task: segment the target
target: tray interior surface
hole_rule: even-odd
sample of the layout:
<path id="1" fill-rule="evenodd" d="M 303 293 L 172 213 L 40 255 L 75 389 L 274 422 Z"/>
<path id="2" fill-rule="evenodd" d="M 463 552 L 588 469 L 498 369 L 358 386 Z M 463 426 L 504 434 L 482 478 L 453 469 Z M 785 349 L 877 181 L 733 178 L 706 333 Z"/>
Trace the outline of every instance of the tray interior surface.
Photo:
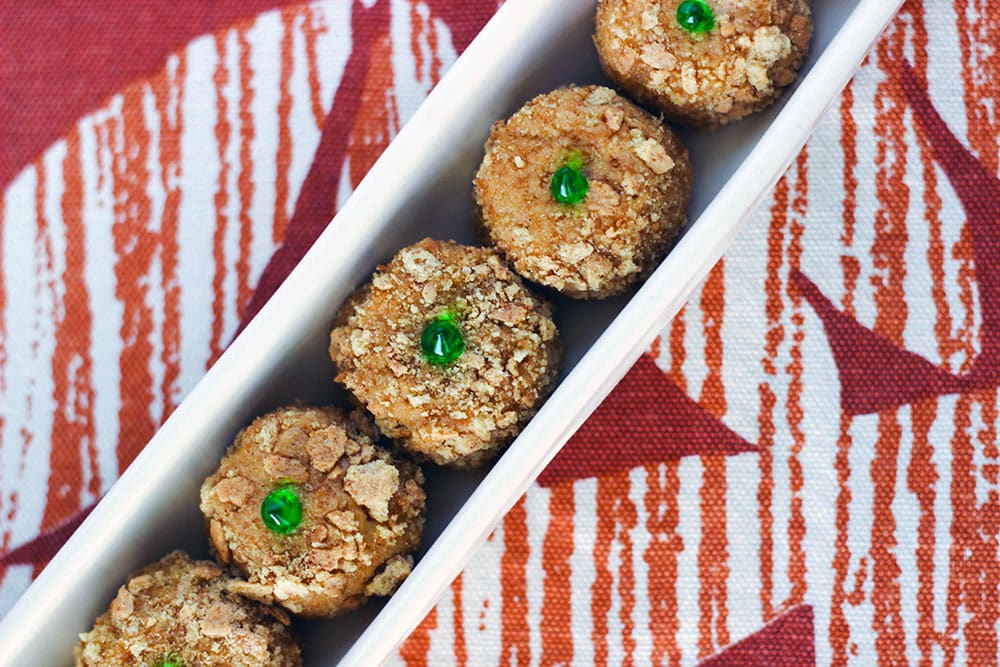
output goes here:
<path id="1" fill-rule="evenodd" d="M 429 235 L 477 244 L 471 220 L 471 183 L 482 156 L 482 148 L 493 120 L 506 117 L 533 96 L 570 83 L 612 85 L 601 69 L 592 41 L 594 2 L 573 2 L 585 8 L 544 46 L 544 53 L 523 74 L 523 80 L 502 95 L 500 112 L 484 119 L 467 147 L 454 155 L 427 191 L 413 199 L 412 207 L 392 223 L 394 233 L 380 256 L 384 262 L 395 250 Z M 794 89 L 793 85 L 771 109 L 716 131 L 701 131 L 676 128 L 691 153 L 694 177 L 694 187 L 688 220 L 695 221 L 754 146 Z M 608 300 L 584 302 L 546 293 L 556 306 L 556 318 L 565 348 L 560 378 L 564 378 L 633 295 L 634 291 Z M 424 465 L 427 481 L 428 513 L 425 537 L 418 558 L 462 505 L 488 470 L 456 472 Z M 339 659 L 384 605 L 383 601 L 373 600 L 361 611 L 335 621 L 308 621 L 300 625 L 307 664 L 321 664 L 324 660 Z M 822 0 L 812 4 L 817 23 L 810 54 L 803 68 L 803 75 L 857 3 Z M 324 340 L 328 332 L 324 328 L 318 333 Z"/>

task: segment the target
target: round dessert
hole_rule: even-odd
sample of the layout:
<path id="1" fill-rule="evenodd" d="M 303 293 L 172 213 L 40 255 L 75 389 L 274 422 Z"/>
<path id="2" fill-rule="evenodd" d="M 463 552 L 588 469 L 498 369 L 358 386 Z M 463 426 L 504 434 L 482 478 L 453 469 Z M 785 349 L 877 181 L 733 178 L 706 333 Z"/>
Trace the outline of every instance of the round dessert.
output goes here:
<path id="1" fill-rule="evenodd" d="M 691 169 L 687 151 L 673 132 L 656 118 L 608 88 L 597 86 L 570 86 L 539 96 L 528 102 L 507 121 L 495 124 L 486 146 L 485 155 L 474 181 L 475 202 L 484 229 L 520 275 L 575 298 L 601 298 L 621 292 L 653 270 L 685 223 L 691 188 Z"/>
<path id="2" fill-rule="evenodd" d="M 330 354 L 339 372 L 336 377 L 373 416 L 381 431 L 414 454 L 439 464 L 470 468 L 488 460 L 513 438 L 546 397 L 557 374 L 560 348 L 549 304 L 533 294 L 503 263 L 497 251 L 426 239 L 399 252 L 389 264 L 378 269 L 371 282 L 356 293 L 343 307 L 331 335 Z"/>
<path id="3" fill-rule="evenodd" d="M 294 613 L 312 617 L 328 617 L 357 607 L 372 595 L 389 595 L 411 570 L 413 558 L 408 555 L 419 543 L 424 521 L 425 500 L 420 469 L 377 445 L 377 433 L 370 421 L 359 411 L 348 414 L 334 408 L 286 407 L 262 416 L 238 434 L 219 467 L 201 486 L 201 504 L 214 552 L 223 563 L 233 563 L 248 579 L 232 589 L 255 600 L 278 603 Z"/>
<path id="4" fill-rule="evenodd" d="M 301 665 L 299 648 L 291 632 L 287 613 L 283 610 L 240 597 L 232 588 L 239 583 L 213 562 L 195 561 L 176 550 L 158 562 L 133 574 L 119 590 L 108 611 L 98 618 L 93 629 L 81 635 L 73 656 L 77 667 L 185 666 L 220 667 L 297 667 Z"/>
<path id="5" fill-rule="evenodd" d="M 673 121 L 698 127 L 713 127 L 734 121 L 771 104 L 783 88 L 793 81 L 808 49 L 812 31 L 811 13 L 807 0 L 600 0 L 597 11 L 595 42 L 603 67 L 612 80 L 635 98 L 664 112 Z"/>

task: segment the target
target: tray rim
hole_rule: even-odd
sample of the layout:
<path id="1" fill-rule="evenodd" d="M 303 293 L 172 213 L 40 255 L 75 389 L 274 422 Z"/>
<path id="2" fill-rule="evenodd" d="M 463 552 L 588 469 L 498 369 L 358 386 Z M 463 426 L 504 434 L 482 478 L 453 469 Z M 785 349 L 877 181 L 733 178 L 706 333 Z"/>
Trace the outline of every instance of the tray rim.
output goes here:
<path id="1" fill-rule="evenodd" d="M 423 580 L 412 577 L 405 581 L 339 662 L 338 666 L 384 664 L 425 616 L 505 515 L 556 454 L 624 376 L 716 264 L 765 195 L 771 191 L 901 7 L 904 0 L 860 0 L 856 6 L 745 159 L 656 270 L 615 317 L 480 484 L 421 559 L 420 565 L 434 573 Z M 476 55 L 486 43 L 517 27 L 512 14 L 533 0 L 508 0 L 463 54 Z M 551 444 L 541 455 L 523 453 L 517 444 L 548 439 Z M 564 401 L 577 403 L 577 410 L 565 410 Z M 445 574 L 435 565 L 452 564 Z M 492 519 L 487 523 L 481 519 L 487 510 Z M 731 220 L 724 226 L 712 221 Z M 573 391 L 575 399 L 562 399 Z M 391 645 L 387 636 L 398 636 Z M 623 352 L 622 340 L 630 342 Z"/>

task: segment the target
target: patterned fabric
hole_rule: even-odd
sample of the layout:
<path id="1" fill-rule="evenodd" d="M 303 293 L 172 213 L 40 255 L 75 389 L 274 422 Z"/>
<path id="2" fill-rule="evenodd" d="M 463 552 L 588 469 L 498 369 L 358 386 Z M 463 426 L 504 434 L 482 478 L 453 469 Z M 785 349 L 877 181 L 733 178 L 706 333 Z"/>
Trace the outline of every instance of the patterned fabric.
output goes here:
<path id="1" fill-rule="evenodd" d="M 405 665 L 577 664 L 762 665 L 998 665 L 1000 608 L 1000 455 L 997 442 L 1000 329 L 1000 180 L 1000 7 L 988 0 L 910 1 L 738 240 L 685 308 L 513 510 L 393 661 Z M 496 8 L 494 0 L 327 0 L 305 4 L 263 0 L 26 3 L 0 0 L 0 373 L 0 613 L 5 612 L 239 329 L 280 282 L 427 93 Z"/>

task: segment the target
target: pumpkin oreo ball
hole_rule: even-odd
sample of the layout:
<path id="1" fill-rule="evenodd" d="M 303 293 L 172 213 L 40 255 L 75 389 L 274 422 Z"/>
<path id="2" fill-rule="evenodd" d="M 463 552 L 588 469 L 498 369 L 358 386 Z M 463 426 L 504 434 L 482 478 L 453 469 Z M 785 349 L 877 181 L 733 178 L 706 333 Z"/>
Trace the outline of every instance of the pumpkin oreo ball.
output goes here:
<path id="1" fill-rule="evenodd" d="M 674 133 L 657 119 L 608 88 L 597 86 L 570 86 L 533 98 L 509 119 L 494 125 L 474 185 L 475 202 L 485 231 L 521 276 L 576 298 L 601 298 L 621 292 L 653 270 L 685 223 L 691 188 L 691 168 L 686 150 Z"/>
<path id="2" fill-rule="evenodd" d="M 217 556 L 224 563 L 233 563 L 248 579 L 233 590 L 263 602 L 276 602 L 296 614 L 314 617 L 332 616 L 359 606 L 371 595 L 389 595 L 411 570 L 413 559 L 408 555 L 419 543 L 424 521 L 425 499 L 422 474 L 417 467 L 376 444 L 377 433 L 370 421 L 359 411 L 348 414 L 334 408 L 286 407 L 262 416 L 238 434 L 219 467 L 201 486 L 201 509 L 206 517 L 210 539 Z"/>
<path id="3" fill-rule="evenodd" d="M 192 560 L 178 551 L 133 574 L 118 591 L 108 610 L 98 618 L 92 630 L 82 634 L 74 653 L 76 667 L 131 667 L 137 665 L 156 667 L 299 667 L 301 663 L 299 648 L 291 632 L 287 613 L 283 610 L 241 597 L 232 590 L 242 582 L 228 576 L 216 563 Z"/>
<path id="4" fill-rule="evenodd" d="M 356 293 L 343 307 L 331 335 L 330 354 L 338 370 L 337 378 L 372 415 L 382 432 L 415 455 L 446 466 L 471 467 L 487 461 L 512 440 L 547 395 L 556 377 L 560 351 L 558 336 L 548 303 L 533 294 L 504 264 L 495 250 L 427 239 L 400 251 L 386 266 L 379 267 L 371 282 Z"/>
<path id="5" fill-rule="evenodd" d="M 664 112 L 673 121 L 694 126 L 719 126 L 769 106 L 784 87 L 794 80 L 808 48 L 812 32 L 811 14 L 807 0 L 601 0 L 597 8 L 595 42 L 603 67 L 612 80 L 635 98 Z"/>

